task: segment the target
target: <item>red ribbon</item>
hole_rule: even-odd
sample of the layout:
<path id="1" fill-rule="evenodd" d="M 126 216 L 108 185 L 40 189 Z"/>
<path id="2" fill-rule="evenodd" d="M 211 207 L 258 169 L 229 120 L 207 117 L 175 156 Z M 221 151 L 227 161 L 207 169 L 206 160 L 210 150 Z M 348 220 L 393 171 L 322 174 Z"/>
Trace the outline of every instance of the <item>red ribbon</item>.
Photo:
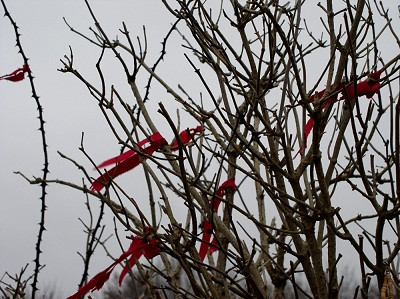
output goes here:
<path id="1" fill-rule="evenodd" d="M 135 259 L 139 259 L 143 254 L 146 258 L 150 259 L 160 254 L 158 244 L 160 243 L 156 240 L 152 239 L 149 241 L 143 239 L 142 235 L 140 234 L 133 238 L 130 246 L 128 250 L 121 255 L 116 261 L 107 268 L 95 276 L 85 285 L 80 288 L 77 293 L 67 298 L 68 299 L 76 299 L 80 298 L 90 291 L 100 290 L 104 284 L 109 278 L 112 272 L 116 265 L 120 263 L 130 256 L 129 261 L 129 266 L 127 263 L 120 275 L 119 280 L 120 286 L 125 275 L 129 272 L 129 269 L 135 265 Z M 146 231 L 151 232 L 150 228 L 146 228 Z"/>
<path id="2" fill-rule="evenodd" d="M 159 250 L 159 243 L 157 240 L 153 239 L 146 243 L 144 243 L 142 236 L 138 235 L 132 239 L 132 242 L 128 251 L 133 252 L 128 262 L 123 269 L 120 275 L 119 280 L 119 285 L 121 286 L 123 280 L 126 275 L 129 271 L 135 264 L 135 259 L 139 259 L 143 254 L 147 259 L 151 259 L 159 255 L 160 251 Z M 151 233 L 152 231 L 148 228 L 146 230 Z"/>
<path id="3" fill-rule="evenodd" d="M 11 73 L 0 77 L 0 80 L 7 80 L 11 81 L 16 82 L 20 81 L 24 79 L 24 74 L 27 72 L 31 72 L 31 71 L 28 65 L 24 64 L 23 67 L 18 69 Z"/>
<path id="4" fill-rule="evenodd" d="M 109 178 L 115 178 L 120 175 L 134 168 L 140 164 L 140 158 L 138 154 L 134 150 L 130 150 L 116 157 L 114 157 L 105 161 L 96 167 L 100 168 L 111 165 L 115 164 L 117 165 L 95 180 L 90 188 L 93 191 L 101 191 L 105 185 L 109 182 Z M 155 151 L 161 149 L 161 147 L 168 144 L 166 140 L 165 140 L 158 131 L 148 138 L 143 140 L 138 143 L 139 148 L 143 146 L 148 143 L 151 144 L 147 147 L 140 150 L 140 152 L 148 155 L 152 155 Z M 183 144 L 189 143 L 196 134 L 202 131 L 202 127 L 200 126 L 194 128 L 188 129 L 180 133 L 180 138 Z M 175 151 L 178 150 L 178 142 L 176 139 L 171 146 L 171 151 Z M 147 159 L 144 156 L 143 159 Z"/>
<path id="5" fill-rule="evenodd" d="M 369 99 L 380 90 L 381 84 L 375 81 L 379 80 L 382 72 L 381 70 L 378 71 L 370 74 L 369 77 L 374 80 L 365 80 L 357 84 L 357 90 L 358 96 L 365 96 Z M 344 93 L 344 91 L 342 97 L 338 100 L 342 100 L 346 98 L 346 94 L 347 92 L 348 99 L 352 100 L 353 98 L 354 100 L 355 94 L 354 86 L 353 84 L 349 86 L 346 89 L 346 93 Z"/>
<path id="6" fill-rule="evenodd" d="M 193 128 L 182 131 L 179 136 L 183 144 L 187 144 L 188 143 L 192 140 L 196 133 L 198 133 L 202 132 L 202 126 L 198 126 L 195 128 Z M 175 151 L 178 150 L 178 142 L 175 138 L 171 146 L 171 151 Z"/>
<path id="7" fill-rule="evenodd" d="M 357 90 L 358 96 L 365 96 L 369 99 L 378 92 L 381 86 L 380 82 L 373 82 L 376 80 L 379 80 L 382 72 L 381 70 L 370 74 L 369 77 L 373 79 L 374 81 L 370 80 L 365 80 L 357 84 Z M 354 85 L 353 84 L 346 87 L 346 92 L 342 91 L 342 96 L 337 100 L 337 94 L 333 96 L 328 98 L 326 102 L 323 104 L 322 109 L 323 109 L 330 103 L 339 101 L 345 99 L 347 94 L 348 100 L 354 100 L 355 94 Z M 314 121 L 311 117 L 307 122 L 305 128 L 305 147 L 307 147 L 307 139 L 314 125 Z M 318 98 L 320 99 L 326 91 L 325 89 L 318 93 Z M 293 159 L 295 159 L 302 149 L 301 146 L 299 150 L 296 154 Z M 310 97 L 310 102 L 314 102 L 314 95 Z M 340 89 L 338 88 L 333 92 L 335 93 Z"/>
<path id="8" fill-rule="evenodd" d="M 211 243 L 210 242 L 211 237 L 213 233 L 212 225 L 209 221 L 205 220 L 203 227 L 203 234 L 202 241 L 199 252 L 199 255 L 202 261 L 203 261 L 207 253 L 211 254 L 218 250 L 218 242 L 214 237 Z M 210 201 L 210 205 L 214 210 L 215 214 L 218 212 L 218 208 L 221 202 L 220 198 L 224 196 L 226 188 L 231 188 L 232 190 L 236 190 L 235 179 L 231 178 L 224 182 L 218 189 L 216 193 L 217 197 L 213 197 Z"/>
<path id="9" fill-rule="evenodd" d="M 109 182 L 109 177 L 115 178 L 124 173 L 134 168 L 140 164 L 140 157 L 135 151 L 131 150 L 121 155 L 113 158 L 112 158 L 100 164 L 98 167 L 103 167 L 111 164 L 116 163 L 117 165 L 95 180 L 90 188 L 93 191 L 101 191 L 104 186 Z M 167 141 L 163 138 L 159 132 L 156 132 L 148 138 L 139 142 L 137 146 L 141 146 L 147 143 L 151 144 L 140 152 L 151 155 L 157 150 L 161 148 L 164 145 L 168 145 Z"/>

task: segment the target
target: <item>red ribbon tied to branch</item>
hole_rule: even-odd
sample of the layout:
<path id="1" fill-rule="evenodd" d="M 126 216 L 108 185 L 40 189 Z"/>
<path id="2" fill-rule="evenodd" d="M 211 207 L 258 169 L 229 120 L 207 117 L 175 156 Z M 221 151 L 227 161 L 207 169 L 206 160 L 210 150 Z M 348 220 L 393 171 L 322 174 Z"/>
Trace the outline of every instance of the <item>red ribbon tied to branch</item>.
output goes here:
<path id="1" fill-rule="evenodd" d="M 369 80 L 367 79 L 357 84 L 357 90 L 358 96 L 365 96 L 369 99 L 380 90 L 381 85 L 379 81 L 382 71 L 383 70 L 378 70 L 378 71 L 370 74 L 369 76 Z M 355 95 L 354 84 L 350 84 L 346 89 L 346 93 L 342 90 L 342 97 L 338 100 L 342 100 L 346 98 L 346 94 L 347 94 L 349 100 L 350 100 L 354 99 Z"/>
<path id="2" fill-rule="evenodd" d="M 20 81 L 24 79 L 24 74 L 27 72 L 31 72 L 31 71 L 28 65 L 24 64 L 23 67 L 18 69 L 11 73 L 6 75 L 0 76 L 0 80 L 6 80 L 16 82 Z"/>
<path id="3" fill-rule="evenodd" d="M 117 165 L 95 180 L 90 188 L 93 191 L 101 191 L 108 182 L 111 177 L 113 179 L 126 172 L 131 170 L 140 164 L 140 157 L 136 151 L 128 150 L 128 151 L 120 155 L 107 160 L 96 167 L 101 168 L 115 164 Z M 167 141 L 163 138 L 159 132 L 156 132 L 148 138 L 141 141 L 137 144 L 142 154 L 151 155 L 165 145 L 168 145 Z M 187 129 L 181 132 L 179 136 L 183 144 L 186 144 L 190 142 L 196 134 L 202 132 L 202 126 L 198 126 L 195 128 Z M 171 151 L 178 151 L 178 142 L 176 139 L 171 146 Z M 142 149 L 141 147 L 150 142 L 150 145 Z M 146 155 L 141 158 L 146 159 Z"/>
<path id="4" fill-rule="evenodd" d="M 358 83 L 357 86 L 357 92 L 358 96 L 365 96 L 369 99 L 380 90 L 381 85 L 378 81 L 382 72 L 381 70 L 378 71 L 370 74 L 369 76 L 372 80 L 367 79 Z M 339 101 L 347 98 L 352 101 L 355 97 L 355 93 L 354 84 L 352 84 L 345 88 L 342 86 L 333 91 L 334 95 L 328 98 L 324 104 L 323 103 L 322 110 L 330 103 L 338 101 L 336 92 L 342 88 L 344 89 L 341 91 L 342 95 L 339 99 Z M 314 125 L 314 121 L 311 117 L 307 122 L 305 128 L 305 147 L 307 147 L 307 139 Z M 318 93 L 318 97 L 319 99 L 325 94 L 326 88 Z M 299 150 L 296 154 L 293 159 L 295 159 L 302 149 L 301 146 Z M 314 102 L 314 95 L 310 97 L 310 102 Z"/>
<path id="5" fill-rule="evenodd" d="M 183 144 L 186 144 L 190 142 L 194 137 L 197 133 L 201 133 L 202 131 L 202 126 L 196 126 L 198 127 L 194 128 L 187 129 L 181 132 L 179 136 Z M 171 146 L 171 151 L 176 151 L 179 149 L 178 146 L 179 145 L 178 140 L 174 139 Z"/>
<path id="6" fill-rule="evenodd" d="M 212 224 L 208 220 L 204 220 L 202 241 L 199 252 L 199 255 L 202 261 L 203 261 L 207 253 L 211 254 L 218 250 L 218 243 L 214 237 L 211 243 L 210 242 L 211 237 L 213 233 Z M 230 187 L 232 190 L 236 190 L 235 179 L 231 178 L 226 181 L 218 188 L 216 193 L 217 197 L 213 197 L 210 201 L 210 205 L 213 209 L 216 214 L 218 212 L 218 208 L 221 202 L 222 201 L 218 198 L 222 198 L 225 194 L 225 190 Z"/>
<path id="7" fill-rule="evenodd" d="M 118 259 L 107 268 L 95 276 L 85 285 L 80 288 L 77 293 L 67 298 L 68 299 L 76 299 L 80 298 L 90 291 L 100 290 L 104 284 L 109 278 L 112 272 L 116 265 L 120 263 L 130 256 L 128 263 L 126 264 L 121 273 L 119 279 L 119 285 L 121 285 L 123 279 L 129 271 L 129 269 L 135 265 L 135 260 L 140 258 L 143 254 L 148 260 L 160 254 L 159 247 L 159 242 L 152 237 L 149 242 L 141 235 L 139 234 L 133 238 L 130 246 L 128 250 L 121 255 Z M 148 233 L 152 233 L 151 229 L 147 227 L 146 230 Z"/>

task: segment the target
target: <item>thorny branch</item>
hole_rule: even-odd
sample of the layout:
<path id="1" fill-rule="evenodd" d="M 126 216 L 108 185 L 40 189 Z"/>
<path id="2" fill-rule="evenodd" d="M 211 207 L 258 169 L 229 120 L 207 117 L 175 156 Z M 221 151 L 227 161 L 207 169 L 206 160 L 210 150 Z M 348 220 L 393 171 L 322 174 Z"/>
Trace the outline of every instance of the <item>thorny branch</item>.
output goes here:
<path id="1" fill-rule="evenodd" d="M 46 182 L 49 171 L 49 165 L 47 145 L 45 129 L 45 123 L 43 113 L 43 108 L 42 106 L 34 84 L 34 78 L 31 72 L 28 72 L 28 76 L 31 87 L 32 97 L 36 103 L 38 113 L 39 125 L 39 130 L 41 134 L 44 165 L 42 171 L 43 172 L 42 179 L 42 183 L 40 184 L 41 190 L 41 194 L 40 198 L 41 204 L 39 230 L 36 245 L 36 255 L 34 260 L 35 266 L 32 284 L 32 291 L 31 298 L 35 299 L 36 292 L 38 289 L 38 278 L 41 267 L 40 258 L 42 251 L 41 245 L 44 231 L 45 231 L 45 213 L 47 208 L 46 203 L 46 188 L 47 184 Z M 1 0 L 2 5 L 5 13 L 4 15 L 9 19 L 14 29 L 16 40 L 16 46 L 23 59 L 24 65 L 28 65 L 28 58 L 25 53 L 21 43 L 19 29 L 16 23 L 7 9 L 5 2 Z"/>

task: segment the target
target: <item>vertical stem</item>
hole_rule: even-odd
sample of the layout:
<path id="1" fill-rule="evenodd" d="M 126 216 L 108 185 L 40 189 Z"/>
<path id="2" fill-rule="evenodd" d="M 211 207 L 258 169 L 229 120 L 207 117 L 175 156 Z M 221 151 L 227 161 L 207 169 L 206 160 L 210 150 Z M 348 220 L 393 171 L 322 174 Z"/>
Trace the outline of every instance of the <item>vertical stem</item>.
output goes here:
<path id="1" fill-rule="evenodd" d="M 39 116 L 38 115 L 39 123 L 39 130 L 41 134 L 44 165 L 43 169 L 42 182 L 40 183 L 41 191 L 40 202 L 41 200 L 41 213 L 39 225 L 39 229 L 36 246 L 36 255 L 34 261 L 35 267 L 32 285 L 32 299 L 35 299 L 36 291 L 38 290 L 37 286 L 38 280 L 38 276 L 42 265 L 40 263 L 40 256 L 42 252 L 41 247 L 42 240 L 42 236 L 45 230 L 45 212 L 47 208 L 46 203 L 46 188 L 47 184 L 46 182 L 49 171 L 49 164 L 48 157 L 46 136 L 45 131 L 45 123 L 43 115 L 43 109 L 40 102 L 39 97 L 36 92 L 36 90 L 31 72 L 28 72 L 28 77 L 30 82 L 32 95 L 36 103 Z M 22 57 L 25 65 L 28 65 L 28 60 L 23 49 L 20 39 L 20 34 L 18 31 L 18 27 L 16 23 L 11 16 L 6 7 L 4 0 L 1 0 L 5 13 L 5 14 L 9 19 L 14 29 L 16 38 L 17 46 Z"/>

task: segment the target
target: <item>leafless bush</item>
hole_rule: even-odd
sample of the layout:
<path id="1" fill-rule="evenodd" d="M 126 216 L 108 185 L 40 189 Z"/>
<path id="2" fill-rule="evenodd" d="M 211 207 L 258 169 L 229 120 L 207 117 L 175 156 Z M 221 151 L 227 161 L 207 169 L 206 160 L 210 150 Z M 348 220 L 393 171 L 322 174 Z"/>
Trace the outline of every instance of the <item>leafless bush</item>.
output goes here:
<path id="1" fill-rule="evenodd" d="M 399 286 L 397 256 L 400 248 L 399 215 L 400 166 L 399 162 L 400 118 L 398 80 L 400 55 L 386 57 L 382 35 L 388 33 L 395 46 L 400 44 L 384 4 L 364 1 L 325 2 L 313 6 L 324 14 L 320 24 L 328 39 L 319 38 L 306 25 L 314 21 L 311 16 L 303 19 L 306 2 L 287 3 L 259 1 L 237 2 L 163 1 L 166 9 L 177 18 L 164 40 L 160 57 L 151 67 L 147 57 L 147 36 L 135 41 L 123 22 L 121 30 L 124 40 L 111 40 L 87 2 L 88 9 L 95 24 L 94 37 L 71 29 L 102 50 L 96 66 L 101 84 L 89 82 L 74 64 L 73 51 L 61 60 L 61 71 L 73 75 L 88 88 L 125 154 L 97 167 L 98 178 L 94 178 L 78 162 L 73 161 L 91 186 L 52 179 L 27 180 L 34 184 L 55 183 L 75 188 L 97 199 L 111 210 L 120 224 L 130 231 L 135 248 L 127 251 L 105 272 L 89 281 L 90 290 L 100 288 L 114 267 L 125 259 L 131 259 L 130 268 L 142 254 L 150 260 L 159 255 L 162 263 L 136 263 L 138 275 L 129 270 L 132 276 L 139 276 L 148 297 L 168 298 L 154 277 L 160 277 L 175 298 L 284 298 L 285 289 L 292 289 L 294 298 L 338 298 L 341 284 L 337 269 L 343 254 L 358 256 L 361 278 L 359 293 L 363 298 L 368 298 L 371 277 L 376 276 L 379 290 L 385 285 L 385 273 L 390 270 L 397 290 Z M 193 84 L 208 92 L 200 98 L 195 87 L 170 86 L 167 77 L 160 77 L 156 68 L 166 56 L 166 44 L 171 34 L 180 34 L 185 50 L 184 60 L 199 77 Z M 123 174 L 134 177 L 139 169 L 126 173 L 140 164 L 148 193 L 150 212 L 144 213 L 143 208 L 117 177 Z M 125 75 L 132 95 L 126 96 L 116 89 L 102 67 L 106 51 L 112 52 Z M 166 90 L 156 112 L 149 106 L 148 95 L 153 84 L 159 84 Z M 362 214 L 342 201 L 343 190 L 352 190 L 351 199 L 366 206 L 367 214 Z M 148 85 L 142 90 L 137 83 L 138 78 L 148 78 Z M 352 252 L 340 252 L 342 243 L 351 244 Z M 307 287 L 303 290 L 296 281 L 302 275 Z M 316 58 L 320 61 L 319 67 L 308 67 Z M 180 285 L 182 276 L 187 277 L 189 285 Z M 81 151 L 89 158 L 82 139 Z M 373 248 L 373 254 L 366 253 L 365 246 Z M 358 224 L 364 233 L 357 236 Z M 219 202 L 224 208 L 218 214 Z M 169 141 L 162 136 L 175 136 Z M 207 253 L 207 261 L 203 260 L 203 252 Z M 174 116 L 175 106 L 180 113 Z M 88 279 L 85 274 L 81 286 Z M 112 169 L 104 171 L 112 163 Z"/>

